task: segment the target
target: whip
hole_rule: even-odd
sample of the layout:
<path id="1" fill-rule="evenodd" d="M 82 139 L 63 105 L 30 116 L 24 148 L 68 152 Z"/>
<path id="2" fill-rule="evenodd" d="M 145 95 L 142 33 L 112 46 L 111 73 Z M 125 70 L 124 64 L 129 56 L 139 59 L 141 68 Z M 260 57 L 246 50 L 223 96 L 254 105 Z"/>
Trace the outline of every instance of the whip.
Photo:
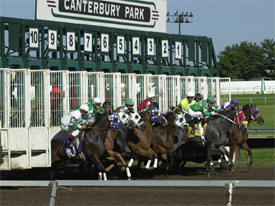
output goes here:
<path id="1" fill-rule="evenodd" d="M 217 113 L 216 115 L 220 116 L 226 119 L 232 123 L 238 126 L 236 123 L 227 117 L 221 114 Z"/>

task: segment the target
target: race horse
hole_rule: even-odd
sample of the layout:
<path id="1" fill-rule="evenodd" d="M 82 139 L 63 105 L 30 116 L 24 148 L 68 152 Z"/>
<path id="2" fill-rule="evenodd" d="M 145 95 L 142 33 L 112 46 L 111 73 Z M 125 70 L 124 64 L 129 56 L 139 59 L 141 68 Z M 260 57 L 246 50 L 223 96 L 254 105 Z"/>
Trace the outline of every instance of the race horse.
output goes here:
<path id="1" fill-rule="evenodd" d="M 214 116 L 208 119 L 207 126 L 205 130 L 205 138 L 206 142 L 203 144 L 200 137 L 196 132 L 191 136 L 190 130 L 190 126 L 187 125 L 186 119 L 189 119 L 188 115 L 183 116 L 181 113 L 177 119 L 181 119 L 181 123 L 176 130 L 174 140 L 174 145 L 172 154 L 170 164 L 172 168 L 178 168 L 183 162 L 183 166 L 187 161 L 192 161 L 198 163 L 202 163 L 207 161 L 206 170 L 208 175 L 213 164 L 212 159 L 219 160 L 220 155 L 217 151 L 226 157 L 229 166 L 233 165 L 229 157 L 229 153 L 225 150 L 224 146 L 226 139 L 226 132 L 227 130 L 233 122 L 232 120 L 236 117 L 236 112 L 225 112 L 220 115 Z M 215 153 L 212 152 L 215 151 Z"/>
<path id="2" fill-rule="evenodd" d="M 206 144 L 207 152 L 207 159 L 206 170 L 208 174 L 213 165 L 212 156 L 213 148 L 216 148 L 224 157 L 227 163 L 229 168 L 232 168 L 233 164 L 228 152 L 225 148 L 225 145 L 227 137 L 227 132 L 229 128 L 235 122 L 233 121 L 236 117 L 236 111 L 234 110 L 232 111 L 227 111 L 212 117 L 209 119 L 208 124 L 206 128 L 205 135 Z"/>
<path id="3" fill-rule="evenodd" d="M 93 163 L 96 165 L 98 172 L 98 180 L 103 180 L 101 179 L 107 180 L 106 174 L 107 170 L 103 164 L 102 160 L 105 151 L 104 146 L 104 141 L 106 137 L 109 126 L 109 119 L 107 114 L 106 114 L 96 116 L 96 121 L 93 126 L 86 129 L 84 137 L 82 141 L 82 152 L 84 156 L 85 161 L 89 163 Z M 51 143 L 52 153 L 52 161 L 53 167 L 60 162 L 69 160 L 64 151 L 64 140 L 67 136 L 66 134 L 61 138 L 53 139 Z M 72 158 L 72 160 L 79 161 L 83 163 L 83 158 L 79 154 Z"/>
<path id="4" fill-rule="evenodd" d="M 140 127 L 141 128 L 133 128 L 128 130 L 128 134 L 127 143 L 130 147 L 133 152 L 134 153 L 147 159 L 146 169 L 149 169 L 152 159 L 157 157 L 157 153 L 151 148 L 152 140 L 152 130 L 151 115 L 149 111 L 142 111 L 140 114 L 142 123 Z M 132 156 L 127 166 L 131 167 L 134 160 Z M 155 161 L 154 165 L 156 164 L 157 160 L 158 159 L 155 159 Z"/>
<path id="5" fill-rule="evenodd" d="M 171 153 L 173 149 L 174 141 L 174 137 L 176 129 L 176 127 L 174 123 L 176 119 L 176 113 L 174 112 L 169 112 L 163 117 L 168 120 L 166 121 L 159 121 L 155 124 L 153 125 L 152 136 L 152 149 L 160 156 L 163 161 L 163 168 L 164 166 L 167 170 L 168 168 L 168 157 Z"/>
<path id="6" fill-rule="evenodd" d="M 265 122 L 259 110 L 256 105 L 249 105 L 247 104 L 243 106 L 241 111 L 238 113 L 242 112 L 245 117 L 245 119 L 248 123 L 248 125 L 234 124 L 232 124 L 229 128 L 227 136 L 228 136 L 230 151 L 230 156 L 233 160 L 233 156 L 235 151 L 238 146 L 248 152 L 249 160 L 249 168 L 253 167 L 252 166 L 252 153 L 247 143 L 248 137 L 248 133 L 247 128 L 250 122 L 254 121 L 261 125 Z M 240 123 L 240 120 L 236 121 Z"/>

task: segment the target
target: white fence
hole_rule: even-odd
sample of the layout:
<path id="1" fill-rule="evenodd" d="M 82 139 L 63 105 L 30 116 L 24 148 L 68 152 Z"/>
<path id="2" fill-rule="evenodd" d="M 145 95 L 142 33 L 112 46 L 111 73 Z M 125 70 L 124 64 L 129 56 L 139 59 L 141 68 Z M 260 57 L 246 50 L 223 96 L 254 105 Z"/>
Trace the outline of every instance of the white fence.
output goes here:
<path id="1" fill-rule="evenodd" d="M 219 93 L 220 85 L 220 79 L 216 77 L 211 78 L 201 77 L 171 75 L 131 74 L 92 72 L 83 71 L 79 72 L 40 70 L 18 69 L 0 69 L 0 136 L 1 144 L 4 155 L 4 163 L 0 165 L 0 169 L 9 169 L 40 167 L 47 167 L 51 166 L 51 140 L 59 130 L 59 126 L 61 117 L 83 103 L 90 101 L 95 97 L 110 101 L 115 108 L 121 105 L 125 98 L 133 98 L 135 105 L 135 109 L 146 97 L 148 92 L 152 91 L 156 94 L 162 91 L 164 93 L 157 100 L 159 107 L 162 112 L 167 112 L 170 106 L 176 106 L 182 98 L 186 96 L 186 91 L 190 90 L 202 93 L 206 99 L 208 95 L 216 97 L 218 106 L 220 103 L 220 97 Z"/>
<path id="2" fill-rule="evenodd" d="M 237 94 L 246 94 L 266 93 L 275 93 L 275 81 L 268 80 L 264 80 L 260 81 L 231 81 L 221 82 L 221 94 L 230 94 L 228 93 Z"/>

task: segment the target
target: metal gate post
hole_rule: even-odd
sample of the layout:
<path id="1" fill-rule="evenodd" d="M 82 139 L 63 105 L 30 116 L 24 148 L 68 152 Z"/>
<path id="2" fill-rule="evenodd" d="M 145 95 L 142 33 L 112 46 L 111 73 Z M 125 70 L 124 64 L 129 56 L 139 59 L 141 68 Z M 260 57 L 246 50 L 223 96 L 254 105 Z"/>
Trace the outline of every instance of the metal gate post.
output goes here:
<path id="1" fill-rule="evenodd" d="M 55 204 L 56 193 L 57 185 L 57 181 L 51 181 L 49 184 L 50 190 L 51 188 L 50 197 L 49 206 L 54 206 Z"/>

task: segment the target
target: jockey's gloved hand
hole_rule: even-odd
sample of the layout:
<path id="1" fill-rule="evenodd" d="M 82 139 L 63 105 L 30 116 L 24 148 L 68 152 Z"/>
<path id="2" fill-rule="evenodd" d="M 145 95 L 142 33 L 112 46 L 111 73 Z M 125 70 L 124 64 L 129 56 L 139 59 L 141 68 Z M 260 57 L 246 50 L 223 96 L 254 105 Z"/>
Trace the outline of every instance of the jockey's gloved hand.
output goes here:
<path id="1" fill-rule="evenodd" d="M 211 113 L 212 115 L 216 115 L 217 113 L 213 111 Z"/>

